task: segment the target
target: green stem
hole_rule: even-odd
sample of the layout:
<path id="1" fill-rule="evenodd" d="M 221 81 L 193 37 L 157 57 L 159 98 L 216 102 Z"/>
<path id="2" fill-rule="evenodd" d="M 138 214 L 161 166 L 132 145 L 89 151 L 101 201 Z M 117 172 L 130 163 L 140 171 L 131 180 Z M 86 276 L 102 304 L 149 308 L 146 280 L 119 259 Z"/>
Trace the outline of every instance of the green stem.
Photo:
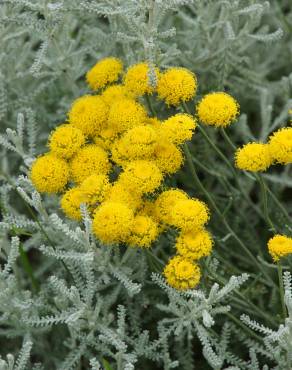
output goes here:
<path id="1" fill-rule="evenodd" d="M 259 181 L 261 190 L 262 199 L 264 214 L 266 222 L 270 227 L 271 231 L 274 233 L 276 233 L 276 229 L 269 215 L 268 204 L 268 200 L 267 196 L 266 185 L 261 175 L 255 174 L 257 180 Z"/>
<path id="2" fill-rule="evenodd" d="M 288 221 L 290 221 L 290 217 L 288 213 L 281 203 L 275 195 L 269 188 L 265 183 L 265 185 L 266 191 L 268 192 L 275 203 L 285 216 L 286 217 Z M 222 128 L 221 131 L 222 135 L 226 141 L 230 146 L 233 150 L 236 150 L 237 148 L 235 144 L 234 144 L 224 128 Z M 243 172 L 246 176 L 246 172 L 244 171 Z"/>
<path id="3" fill-rule="evenodd" d="M 248 248 L 245 244 L 239 237 L 232 228 L 227 221 L 225 217 L 217 206 L 213 198 L 210 194 L 205 188 L 201 182 L 197 174 L 193 163 L 191 154 L 187 145 L 188 144 L 184 144 L 184 150 L 189 167 L 193 178 L 196 184 L 201 190 L 205 195 L 211 205 L 218 215 L 221 221 L 225 227 L 245 252 L 248 256 L 262 272 L 265 277 L 274 285 L 276 284 L 271 277 L 267 273 L 263 268 L 254 255 Z"/>
<path id="4" fill-rule="evenodd" d="M 155 117 L 156 115 L 156 113 L 151 101 L 151 100 L 148 94 L 145 95 L 145 96 L 147 104 L 152 116 Z"/>
<path id="5" fill-rule="evenodd" d="M 56 248 L 53 242 L 52 241 L 49 237 L 45 230 L 38 219 L 35 215 L 29 204 L 26 204 L 28 203 L 24 201 L 24 204 L 30 214 L 34 220 L 38 225 L 41 232 L 47 240 L 53 249 L 56 250 Z M 61 262 L 63 266 L 66 270 L 70 277 L 71 277 L 72 281 L 74 281 L 73 277 L 69 269 L 65 263 L 61 260 Z M 21 198 L 23 199 L 22 196 Z"/>
<path id="6" fill-rule="evenodd" d="M 229 160 L 219 148 L 210 138 L 204 128 L 199 124 L 198 123 L 198 128 L 200 132 L 204 137 L 205 139 L 218 155 L 226 164 L 230 170 L 235 181 L 240 191 L 246 200 L 249 204 L 257 213 L 260 217 L 262 217 L 261 213 L 254 203 L 250 200 L 250 198 L 241 185 L 241 184 L 238 179 L 237 174 L 235 170 L 233 165 L 231 164 Z M 183 107 L 185 111 L 189 114 L 191 114 L 186 104 L 184 103 L 183 102 Z"/>
<path id="7" fill-rule="evenodd" d="M 34 275 L 34 272 L 26 252 L 25 251 L 21 243 L 20 242 L 19 247 L 20 257 L 24 268 L 29 277 L 31 281 L 32 287 L 36 292 L 38 292 L 40 288 L 38 283 Z"/>
<path id="8" fill-rule="evenodd" d="M 284 292 L 283 275 L 283 270 L 281 265 L 279 261 L 277 264 L 278 277 L 279 281 L 279 287 L 282 310 L 283 316 L 284 321 L 287 316 L 287 312 L 285 302 Z"/>
<path id="9" fill-rule="evenodd" d="M 230 146 L 233 150 L 236 150 L 237 148 L 236 146 L 232 141 L 224 128 L 221 128 L 221 133 L 225 140 Z"/>

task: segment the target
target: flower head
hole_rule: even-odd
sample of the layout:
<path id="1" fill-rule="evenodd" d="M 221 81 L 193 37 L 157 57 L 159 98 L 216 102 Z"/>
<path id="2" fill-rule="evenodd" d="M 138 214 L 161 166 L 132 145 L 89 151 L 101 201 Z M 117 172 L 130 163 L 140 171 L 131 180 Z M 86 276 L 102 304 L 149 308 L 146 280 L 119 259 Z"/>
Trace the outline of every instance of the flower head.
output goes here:
<path id="1" fill-rule="evenodd" d="M 162 122 L 156 117 L 149 117 L 147 120 L 147 124 L 149 125 L 156 130 L 159 130 L 161 128 L 161 124 Z"/>
<path id="2" fill-rule="evenodd" d="M 292 238 L 282 235 L 277 234 L 272 238 L 268 241 L 268 249 L 270 254 L 275 262 L 279 261 L 279 259 L 286 256 L 287 255 L 292 253 Z"/>
<path id="3" fill-rule="evenodd" d="M 183 257 L 179 256 L 176 256 L 170 259 L 163 272 L 166 279 L 169 285 L 176 289 L 181 290 L 185 290 L 194 288 L 199 282 L 201 276 L 200 269 L 198 265 Z"/>
<path id="4" fill-rule="evenodd" d="M 191 139 L 196 126 L 196 122 L 191 116 L 187 114 L 182 114 L 180 113 L 173 116 L 162 122 L 160 132 L 163 137 L 167 140 L 177 145 L 185 142 L 186 141 Z"/>
<path id="5" fill-rule="evenodd" d="M 122 132 L 132 128 L 136 126 L 145 124 L 147 119 L 147 113 L 144 107 L 140 104 L 130 99 L 121 99 L 113 104 L 110 109 L 108 119 L 108 125 L 114 129 L 118 132 Z"/>
<path id="6" fill-rule="evenodd" d="M 292 163 L 292 127 L 287 127 L 281 129 L 277 131 L 271 136 L 270 135 L 269 146 L 270 152 L 273 159 L 279 163 L 284 164 Z"/>
<path id="7" fill-rule="evenodd" d="M 93 174 L 88 177 L 81 183 L 80 188 L 87 197 L 87 203 L 90 205 L 96 205 L 99 203 L 103 202 L 106 196 L 109 192 L 111 188 L 111 186 L 109 182 L 108 176 L 104 175 Z"/>
<path id="8" fill-rule="evenodd" d="M 130 234 L 132 227 L 133 227 L 134 217 L 133 211 L 124 203 L 112 202 L 107 201 L 101 204 L 96 211 L 94 215 L 93 222 L 93 231 L 96 236 L 99 240 L 105 244 L 119 243 L 125 241 Z"/>
<path id="9" fill-rule="evenodd" d="M 69 180 L 69 166 L 65 160 L 57 157 L 53 153 L 49 153 L 37 158 L 33 163 L 30 172 L 30 178 L 35 187 L 39 192 L 52 193 L 56 193 L 62 191 Z"/>
<path id="10" fill-rule="evenodd" d="M 154 83 L 158 79 L 159 73 L 159 69 L 155 68 L 150 69 L 149 65 L 146 63 L 138 63 L 129 67 L 124 77 L 124 83 L 127 89 L 132 92 L 136 96 L 141 96 L 145 94 L 150 94 L 156 89 L 152 85 L 149 77 L 151 72 L 154 76 Z"/>
<path id="11" fill-rule="evenodd" d="M 105 125 L 107 119 L 108 111 L 108 107 L 100 96 L 94 96 L 86 95 L 77 99 L 72 105 L 71 109 L 68 114 L 69 121 L 74 127 L 78 128 L 82 131 L 85 136 L 93 136 L 97 134 Z"/>
<path id="12" fill-rule="evenodd" d="M 113 128 L 109 127 L 108 127 L 101 130 L 98 135 L 94 136 L 93 139 L 94 143 L 101 147 L 102 148 L 108 151 L 111 150 L 112 146 L 113 146 L 114 142 L 118 137 L 118 133 Z"/>
<path id="13" fill-rule="evenodd" d="M 120 140 L 116 141 L 112 151 L 112 157 L 114 161 L 118 164 L 122 165 L 128 162 L 133 160 L 149 158 L 153 153 L 155 149 L 156 144 L 158 137 L 155 129 L 150 126 L 136 126 L 125 133 Z"/>
<path id="14" fill-rule="evenodd" d="M 272 163 L 272 158 L 270 154 L 269 146 L 267 144 L 257 143 L 248 143 L 241 148 L 236 151 L 235 156 L 235 163 L 238 168 L 242 170 L 253 171 L 251 172 L 265 171 Z"/>
<path id="15" fill-rule="evenodd" d="M 177 146 L 170 142 L 166 140 L 162 140 L 157 143 L 154 151 L 153 160 L 160 170 L 165 174 L 172 174 L 176 172 L 180 169 L 183 164 L 184 159 L 181 150 Z"/>
<path id="16" fill-rule="evenodd" d="M 158 97 L 163 100 L 169 105 L 178 106 L 181 102 L 185 102 L 193 98 L 196 92 L 197 88 L 197 80 L 195 74 L 188 70 L 183 68 L 170 68 L 165 72 L 161 75 L 158 81 L 157 89 Z"/>
<path id="17" fill-rule="evenodd" d="M 143 248 L 149 248 L 152 242 L 157 238 L 158 234 L 158 228 L 157 224 L 151 217 L 142 215 L 137 215 L 134 220 L 132 228 L 130 234 L 127 239 L 127 243 L 134 248 L 135 246 Z"/>
<path id="18" fill-rule="evenodd" d="M 113 185 L 109 191 L 106 196 L 106 200 L 108 201 L 122 203 L 126 204 L 128 207 L 134 211 L 136 211 L 136 209 L 140 207 L 142 200 L 141 201 L 141 196 L 139 194 L 130 192 L 129 190 L 118 181 L 116 181 Z"/>
<path id="19" fill-rule="evenodd" d="M 80 207 L 82 203 L 87 203 L 88 199 L 86 195 L 80 188 L 81 187 L 77 187 L 70 189 L 62 196 L 60 204 L 62 209 L 66 215 L 68 217 L 74 220 L 80 221 L 82 217 L 80 211 Z"/>
<path id="20" fill-rule="evenodd" d="M 105 103 L 110 106 L 116 102 L 116 101 L 124 99 L 132 98 L 133 96 L 127 89 L 125 86 L 121 85 L 114 85 L 107 87 L 104 91 L 101 96 Z"/>
<path id="21" fill-rule="evenodd" d="M 186 200 L 181 200 L 176 203 L 173 208 L 171 218 L 172 225 L 184 231 L 192 231 L 192 232 L 200 230 L 206 224 L 209 219 L 210 215 L 209 216 L 209 211 L 205 203 L 197 199 L 188 199 Z"/>
<path id="22" fill-rule="evenodd" d="M 212 248 L 213 242 L 211 236 L 209 232 L 205 230 L 202 230 L 195 233 L 191 232 L 181 233 L 178 237 L 176 241 L 176 248 L 178 253 L 182 256 L 193 260 L 197 260 L 203 257 L 210 255 Z"/>
<path id="23" fill-rule="evenodd" d="M 86 79 L 88 84 L 92 90 L 97 90 L 104 87 L 109 83 L 117 81 L 121 73 L 122 73 L 123 65 L 120 59 L 112 57 L 104 58 L 99 61 L 88 71 L 86 75 Z"/>
<path id="24" fill-rule="evenodd" d="M 138 160 L 132 162 L 127 165 L 124 171 L 120 175 L 119 180 L 122 185 L 134 193 L 142 194 L 147 193 L 153 192 L 156 188 L 160 186 L 163 177 L 161 172 L 157 166 L 153 162 L 144 160 Z"/>
<path id="25" fill-rule="evenodd" d="M 79 148 L 85 144 L 85 138 L 81 130 L 69 124 L 65 124 L 56 128 L 54 132 L 51 135 L 49 139 L 49 147 L 52 153 L 60 157 L 67 159 L 71 158 Z"/>
<path id="26" fill-rule="evenodd" d="M 110 169 L 110 164 L 108 159 L 107 154 L 103 149 L 98 146 L 93 144 L 89 144 L 80 149 L 71 160 L 70 165 L 71 172 L 72 178 L 76 183 L 80 183 L 92 174 L 107 174 Z"/>
<path id="27" fill-rule="evenodd" d="M 158 196 L 154 204 L 154 213 L 156 218 L 161 222 L 167 224 L 172 224 L 172 210 L 178 201 L 182 200 L 186 200 L 188 199 L 188 195 L 181 190 L 177 189 L 171 189 L 163 192 Z"/>
<path id="28" fill-rule="evenodd" d="M 239 105 L 235 99 L 227 93 L 223 92 L 216 92 L 205 95 L 199 103 L 197 107 L 197 113 L 200 121 L 207 125 L 219 127 L 225 127 L 229 125 L 234 122 L 237 118 L 239 114 Z"/>

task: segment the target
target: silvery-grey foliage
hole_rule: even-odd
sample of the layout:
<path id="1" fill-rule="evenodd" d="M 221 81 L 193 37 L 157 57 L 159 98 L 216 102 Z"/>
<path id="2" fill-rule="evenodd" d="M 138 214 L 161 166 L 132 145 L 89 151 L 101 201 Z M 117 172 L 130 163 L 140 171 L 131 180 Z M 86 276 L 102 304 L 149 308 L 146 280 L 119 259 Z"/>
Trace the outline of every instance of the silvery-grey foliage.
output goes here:
<path id="1" fill-rule="evenodd" d="M 253 140 L 265 141 L 272 131 L 287 124 L 288 111 L 292 106 L 291 42 L 292 12 L 290 1 L 230 0 L 59 0 L 1 0 L 0 5 L 0 332 L 0 370 L 85 369 L 181 369 L 250 370 L 291 369 L 291 330 L 292 298 L 290 273 L 284 272 L 285 298 L 288 314 L 284 322 L 281 318 L 278 287 L 274 285 L 274 266 L 270 264 L 265 251 L 268 232 L 257 233 L 256 229 L 264 230 L 262 221 L 234 186 L 228 185 L 231 173 L 199 135 L 194 138 L 193 149 L 194 162 L 203 173 L 203 179 L 214 194 L 224 214 L 271 276 L 271 281 L 266 282 L 262 274 L 238 246 L 232 233 L 223 230 L 220 222 L 213 219 L 210 227 L 215 239 L 214 257 L 202 265 L 202 281 L 198 289 L 182 293 L 168 287 L 161 275 L 161 266 L 173 252 L 169 236 L 164 236 L 150 252 L 102 245 L 92 235 L 90 218 L 86 207 L 82 206 L 83 223 L 68 221 L 60 211 L 57 197 L 39 195 L 28 178 L 31 162 L 44 150 L 49 131 L 64 120 L 73 99 L 89 91 L 84 82 L 84 74 L 99 58 L 111 55 L 121 57 L 126 65 L 146 59 L 150 64 L 150 82 L 155 85 L 154 64 L 163 68 L 173 65 L 188 67 L 197 74 L 199 83 L 198 97 L 207 92 L 221 89 L 229 90 L 240 100 L 242 113 L 232 132 L 235 142 L 239 144 Z M 290 166 L 264 175 L 275 194 L 290 204 L 286 190 L 292 187 Z M 280 230 L 292 233 L 291 227 L 273 199 L 271 209 Z M 186 171 L 182 171 L 169 185 L 184 183 L 188 193 L 197 195 Z M 241 173 L 242 185 L 259 200 L 254 177 Z M 33 273 L 26 268 L 25 255 L 31 261 Z M 163 106 L 156 103 L 162 117 L 168 114 Z M 247 221 L 244 227 L 238 209 Z M 209 134 L 216 140 L 217 131 Z"/>

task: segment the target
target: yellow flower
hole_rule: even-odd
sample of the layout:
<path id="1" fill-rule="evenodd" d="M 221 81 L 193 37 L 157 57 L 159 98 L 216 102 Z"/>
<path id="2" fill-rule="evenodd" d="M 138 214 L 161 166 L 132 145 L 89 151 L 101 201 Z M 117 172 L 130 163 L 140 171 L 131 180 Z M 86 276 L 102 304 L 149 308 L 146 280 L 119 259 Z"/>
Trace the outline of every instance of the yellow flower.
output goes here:
<path id="1" fill-rule="evenodd" d="M 108 128 L 102 129 L 97 136 L 94 136 L 93 139 L 94 143 L 101 147 L 102 148 L 108 151 L 110 151 L 114 142 L 118 137 L 118 134 L 113 128 L 109 127 Z"/>
<path id="2" fill-rule="evenodd" d="M 49 147 L 52 153 L 53 153 L 57 156 L 67 159 L 71 158 L 80 147 L 85 144 L 85 138 L 81 130 L 72 126 L 72 125 L 65 124 L 58 127 L 55 130 L 51 135 L 49 139 Z"/>
<path id="3" fill-rule="evenodd" d="M 156 221 L 158 221 L 155 214 L 155 203 L 153 200 L 145 199 L 141 202 L 138 212 L 139 214 L 144 216 L 148 216 L 155 220 Z"/>
<path id="4" fill-rule="evenodd" d="M 237 101 L 233 97 L 228 94 L 224 92 L 216 92 L 205 95 L 202 99 L 197 106 L 197 113 L 200 121 L 207 125 L 210 125 L 218 127 L 225 127 L 236 121 L 239 114 L 239 105 Z"/>
<path id="5" fill-rule="evenodd" d="M 134 220 L 133 226 L 132 227 L 131 232 L 127 239 L 127 243 L 132 247 L 149 248 L 152 242 L 157 238 L 158 234 L 158 226 L 156 222 L 150 217 L 141 215 L 137 215 Z"/>
<path id="6" fill-rule="evenodd" d="M 278 262 L 280 258 L 284 257 L 287 255 L 292 253 L 292 238 L 282 235 L 277 234 L 272 238 L 268 241 L 268 249 L 270 254 L 275 262 Z"/>
<path id="7" fill-rule="evenodd" d="M 89 136 L 93 136 L 100 132 L 100 131 L 105 125 L 107 119 L 108 113 L 108 107 L 100 96 L 94 96 L 86 95 L 77 99 L 72 105 L 71 109 L 68 114 L 69 121 L 74 127 L 78 128 L 82 131 L 84 135 Z"/>
<path id="8" fill-rule="evenodd" d="M 130 99 L 121 99 L 112 105 L 109 112 L 108 121 L 108 125 L 114 129 L 118 132 L 122 132 L 132 128 L 136 126 L 145 124 L 147 119 L 147 113 L 144 107 L 140 104 Z"/>
<path id="9" fill-rule="evenodd" d="M 122 203 L 126 204 L 126 205 L 134 211 L 141 205 L 141 196 L 138 194 L 130 192 L 127 188 L 126 188 L 118 181 L 116 181 L 109 191 L 107 195 L 106 196 L 106 200 L 108 201 Z"/>
<path id="10" fill-rule="evenodd" d="M 80 221 L 82 218 L 80 210 L 80 207 L 82 203 L 87 203 L 88 199 L 84 193 L 80 188 L 81 187 L 77 187 L 70 189 L 62 196 L 60 204 L 62 209 L 66 215 L 68 217 L 74 220 Z"/>
<path id="11" fill-rule="evenodd" d="M 162 122 L 156 117 L 149 117 L 147 120 L 147 124 L 151 126 L 153 128 L 157 130 L 159 130 L 161 128 L 161 124 Z"/>
<path id="12" fill-rule="evenodd" d="M 269 144 L 270 152 L 272 156 L 273 160 L 277 161 L 278 163 L 285 164 L 292 163 L 292 127 L 286 127 L 274 132 L 272 136 L 270 136 Z"/>
<path id="13" fill-rule="evenodd" d="M 197 199 L 193 199 L 181 200 L 177 202 L 174 206 L 172 211 L 171 218 L 172 225 L 184 231 L 197 231 L 201 229 L 206 224 L 209 219 L 209 211 L 205 203 Z"/>
<path id="14" fill-rule="evenodd" d="M 56 193 L 62 191 L 69 180 L 69 166 L 65 160 L 57 157 L 53 153 L 48 153 L 40 157 L 39 157 L 33 162 L 30 173 L 30 178 L 35 187 L 39 192 L 52 193 Z"/>
<path id="15" fill-rule="evenodd" d="M 104 87 L 109 83 L 117 81 L 121 73 L 122 73 L 123 65 L 120 59 L 112 57 L 104 58 L 99 61 L 88 71 L 86 75 L 86 79 L 88 84 L 92 90 L 97 90 Z"/>
<path id="16" fill-rule="evenodd" d="M 111 188 L 108 177 L 105 175 L 101 175 L 93 174 L 88 177 L 81 183 L 80 188 L 87 197 L 89 201 L 87 201 L 89 205 L 95 205 L 99 203 L 103 202 L 106 196 L 109 192 Z"/>
<path id="17" fill-rule="evenodd" d="M 113 85 L 108 87 L 104 90 L 104 91 L 101 96 L 105 103 L 110 106 L 116 102 L 116 101 L 133 97 L 133 95 L 129 92 L 125 86 L 121 85 Z"/>
<path id="18" fill-rule="evenodd" d="M 177 145 L 191 139 L 196 126 L 196 121 L 190 115 L 186 114 L 180 114 L 180 113 L 173 116 L 162 122 L 160 132 L 163 137 L 167 140 Z"/>
<path id="19" fill-rule="evenodd" d="M 236 151 L 235 156 L 235 162 L 236 166 L 240 169 L 254 172 L 263 171 L 267 170 L 272 163 L 272 158 L 270 154 L 269 147 L 267 144 L 257 143 L 248 143 L 241 148 Z"/>
<path id="20" fill-rule="evenodd" d="M 134 215 L 132 210 L 128 206 L 123 203 L 113 202 L 104 202 L 96 211 L 94 215 L 93 222 L 93 231 L 96 236 L 102 243 L 107 244 L 117 243 L 122 242 L 126 240 L 130 234 L 134 221 Z"/>
<path id="21" fill-rule="evenodd" d="M 181 102 L 185 102 L 193 98 L 196 92 L 197 88 L 197 80 L 195 74 L 188 70 L 183 68 L 170 68 L 160 76 L 157 87 L 157 91 L 159 99 L 165 100 L 168 105 L 178 106 Z"/>
<path id="22" fill-rule="evenodd" d="M 107 174 L 110 169 L 110 164 L 106 153 L 103 149 L 96 145 L 91 144 L 85 146 L 78 151 L 72 159 L 70 163 L 70 166 L 72 178 L 76 183 L 79 183 L 92 174 Z"/>
<path id="23" fill-rule="evenodd" d="M 152 162 L 144 160 L 138 160 L 130 163 L 126 166 L 124 172 L 121 173 L 119 179 L 120 183 L 127 189 L 128 189 L 134 193 L 140 194 L 149 193 L 153 192 L 156 188 L 160 186 L 163 177 L 161 172 L 156 165 Z"/>
<path id="24" fill-rule="evenodd" d="M 202 230 L 196 233 L 191 232 L 181 233 L 178 237 L 176 241 L 176 248 L 178 253 L 182 256 L 193 260 L 197 260 L 203 257 L 209 256 L 212 250 L 213 241 L 209 232 L 205 230 Z"/>
<path id="25" fill-rule="evenodd" d="M 145 94 L 150 94 L 154 92 L 155 88 L 154 86 L 151 86 L 149 74 L 153 72 L 156 82 L 159 76 L 159 70 L 155 67 L 151 72 L 148 63 L 138 63 L 129 67 L 124 77 L 124 83 L 127 89 L 132 92 L 136 96 L 141 96 Z"/>
<path id="26" fill-rule="evenodd" d="M 178 290 L 185 290 L 194 288 L 199 282 L 201 276 L 200 269 L 198 265 L 183 257 L 179 256 L 176 256 L 170 259 L 163 272 L 168 284 L 174 288 Z"/>
<path id="27" fill-rule="evenodd" d="M 148 126 L 136 126 L 126 132 L 120 140 L 116 141 L 112 151 L 112 158 L 116 163 L 120 165 L 124 165 L 128 161 L 140 159 L 147 159 L 153 154 L 157 140 L 157 136 L 156 132 L 152 127 Z"/>
<path id="28" fill-rule="evenodd" d="M 164 223 L 167 224 L 172 224 L 172 211 L 177 202 L 181 200 L 186 200 L 188 199 L 188 195 L 181 190 L 177 189 L 171 189 L 163 192 L 158 196 L 154 204 L 154 212 L 155 216 L 159 221 Z"/>
<path id="29" fill-rule="evenodd" d="M 153 157 L 153 161 L 164 174 L 172 174 L 176 172 L 180 169 L 183 164 L 184 160 L 181 150 L 177 146 L 170 142 L 165 140 L 162 140 L 156 145 Z"/>

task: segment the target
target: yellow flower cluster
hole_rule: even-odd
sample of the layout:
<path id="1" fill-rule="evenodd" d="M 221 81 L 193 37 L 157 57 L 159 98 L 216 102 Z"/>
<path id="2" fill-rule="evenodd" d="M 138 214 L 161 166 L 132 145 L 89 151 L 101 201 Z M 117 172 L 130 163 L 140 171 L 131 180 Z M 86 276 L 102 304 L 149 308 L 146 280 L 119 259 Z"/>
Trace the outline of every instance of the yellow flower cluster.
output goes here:
<path id="1" fill-rule="evenodd" d="M 283 164 L 287 164 L 292 163 L 292 127 L 287 127 L 279 130 L 273 133 L 270 137 L 268 143 L 249 143 L 245 145 L 241 148 L 236 151 L 235 156 L 235 162 L 236 166 L 240 169 L 254 172 L 263 171 L 267 170 L 271 165 L 276 163 Z"/>
<path id="2" fill-rule="evenodd" d="M 282 235 L 277 234 L 272 238 L 268 241 L 268 249 L 270 254 L 275 262 L 279 262 L 280 258 L 284 257 L 289 254 L 292 254 L 292 238 Z"/>
<path id="3" fill-rule="evenodd" d="M 148 211 L 159 223 L 162 229 L 169 227 L 175 227 L 179 232 L 175 246 L 178 255 L 170 259 L 164 270 L 164 274 L 169 284 L 177 289 L 182 290 L 192 288 L 197 285 L 200 278 L 200 269 L 196 261 L 211 254 L 213 242 L 211 236 L 204 228 L 209 219 L 209 211 L 206 205 L 202 201 L 193 198 L 189 198 L 187 194 L 178 189 L 171 189 L 163 192 L 159 195 L 153 204 L 152 208 L 148 207 Z"/>
<path id="4" fill-rule="evenodd" d="M 37 190 L 49 193 L 61 193 L 60 202 L 61 209 L 70 218 L 78 221 L 82 218 L 80 207 L 85 203 L 93 221 L 93 232 L 100 241 L 105 244 L 125 243 L 131 247 L 149 248 L 163 230 L 174 227 L 179 233 L 176 243 L 177 255 L 171 259 L 164 270 L 164 274 L 169 284 L 178 289 L 191 289 L 200 281 L 200 269 L 196 261 L 210 254 L 212 249 L 212 238 L 204 228 L 209 219 L 208 207 L 198 199 L 190 198 L 183 191 L 176 189 L 160 191 L 165 177 L 178 171 L 184 162 L 181 145 L 191 139 L 197 124 L 194 118 L 187 114 L 178 113 L 162 121 L 155 117 L 149 117 L 147 108 L 137 99 L 144 95 L 155 93 L 169 105 L 177 105 L 192 98 L 196 92 L 197 82 L 195 75 L 186 69 L 172 68 L 162 73 L 156 68 L 150 69 L 146 62 L 133 65 L 124 73 L 122 69 L 122 62 L 115 58 L 105 58 L 97 63 L 86 75 L 88 84 L 96 93 L 79 97 L 72 105 L 68 113 L 68 122 L 57 127 L 49 137 L 48 144 L 50 151 L 34 161 L 31 168 L 30 177 Z M 157 85 L 150 84 L 150 78 L 154 75 Z"/>

